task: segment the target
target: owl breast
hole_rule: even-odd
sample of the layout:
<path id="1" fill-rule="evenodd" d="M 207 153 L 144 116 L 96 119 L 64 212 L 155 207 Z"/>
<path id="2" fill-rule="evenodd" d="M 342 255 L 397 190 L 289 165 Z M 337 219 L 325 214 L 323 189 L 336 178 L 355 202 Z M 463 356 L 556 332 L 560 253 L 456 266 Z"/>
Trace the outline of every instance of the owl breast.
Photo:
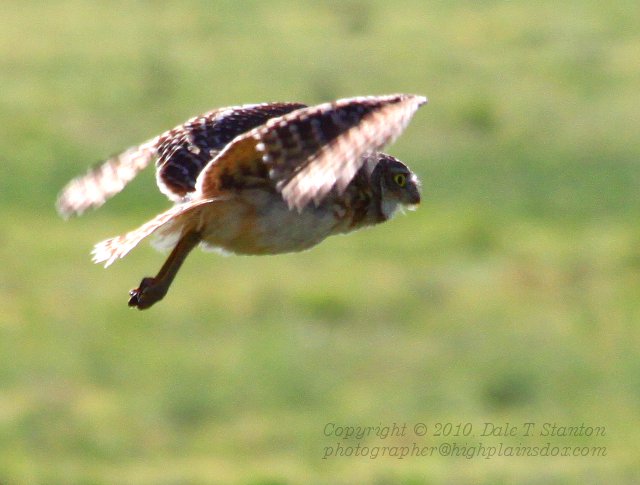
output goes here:
<path id="1" fill-rule="evenodd" d="M 280 195 L 262 190 L 245 190 L 225 200 L 213 203 L 204 208 L 201 217 L 201 227 L 205 228 L 202 237 L 204 246 L 238 254 L 257 255 L 274 254 L 306 250 L 316 245 L 330 235 L 340 231 L 341 222 L 331 204 L 322 204 L 316 208 L 312 203 L 302 211 L 291 210 Z"/>

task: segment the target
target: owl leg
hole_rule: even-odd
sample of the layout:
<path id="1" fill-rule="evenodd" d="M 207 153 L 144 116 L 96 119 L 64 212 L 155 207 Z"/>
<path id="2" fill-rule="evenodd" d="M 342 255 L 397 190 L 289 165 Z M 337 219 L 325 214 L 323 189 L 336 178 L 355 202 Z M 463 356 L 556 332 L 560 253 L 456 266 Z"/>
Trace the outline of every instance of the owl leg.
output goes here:
<path id="1" fill-rule="evenodd" d="M 164 297 L 177 273 L 187 256 L 201 241 L 201 234 L 196 231 L 190 231 L 183 235 L 156 276 L 143 278 L 138 288 L 132 289 L 129 293 L 131 298 L 127 304 L 131 307 L 136 307 L 141 310 L 149 308 Z"/>

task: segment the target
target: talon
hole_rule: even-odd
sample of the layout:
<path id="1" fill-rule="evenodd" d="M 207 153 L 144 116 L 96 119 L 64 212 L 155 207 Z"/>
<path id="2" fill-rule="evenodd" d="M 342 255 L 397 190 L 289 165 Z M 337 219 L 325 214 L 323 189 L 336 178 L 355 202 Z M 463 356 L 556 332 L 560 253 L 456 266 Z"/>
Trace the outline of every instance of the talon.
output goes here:
<path id="1" fill-rule="evenodd" d="M 130 298 L 128 302 L 128 306 L 137 308 L 141 310 L 148 308 L 164 298 L 176 274 L 186 257 L 193 248 L 197 246 L 201 239 L 200 233 L 191 231 L 182 237 L 171 253 L 169 257 L 158 273 L 155 277 L 146 277 L 141 280 L 139 287 L 129 291 Z"/>
<path id="2" fill-rule="evenodd" d="M 140 301 L 140 299 L 142 292 L 140 288 L 136 288 L 129 291 L 130 298 L 128 302 L 128 306 L 131 307 L 139 307 Z"/>
<path id="3" fill-rule="evenodd" d="M 141 280 L 140 286 L 129 291 L 130 298 L 127 305 L 131 307 L 136 307 L 141 310 L 146 309 L 150 307 L 165 296 L 166 292 L 166 289 L 159 285 L 156 279 L 151 277 L 146 277 Z"/>

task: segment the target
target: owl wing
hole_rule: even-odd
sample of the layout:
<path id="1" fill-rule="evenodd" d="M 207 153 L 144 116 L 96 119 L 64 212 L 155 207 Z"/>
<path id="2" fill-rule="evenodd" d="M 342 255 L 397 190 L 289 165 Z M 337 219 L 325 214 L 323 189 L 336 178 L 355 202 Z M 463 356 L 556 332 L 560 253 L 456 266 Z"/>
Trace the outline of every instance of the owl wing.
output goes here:
<path id="1" fill-rule="evenodd" d="M 196 117 L 138 146 L 133 147 L 118 155 L 110 158 L 81 176 L 74 179 L 65 186 L 57 201 L 58 212 L 64 217 L 81 214 L 89 208 L 97 208 L 123 189 L 127 184 L 155 158 L 157 168 L 156 177 L 160 190 L 173 200 L 181 200 L 186 193 L 194 190 L 195 182 L 201 170 L 223 147 L 237 136 L 257 126 L 264 124 L 268 119 L 282 115 L 305 106 L 297 103 L 266 103 L 231 107 L 217 109 Z"/>
<path id="2" fill-rule="evenodd" d="M 214 197 L 225 190 L 242 187 L 246 180 L 252 180 L 264 173 L 271 179 L 290 207 L 301 210 L 312 200 L 317 204 L 335 185 L 341 194 L 365 160 L 363 155 L 376 150 L 396 139 L 404 129 L 419 106 L 426 102 L 426 98 L 420 96 L 399 94 L 395 95 L 350 98 L 306 108 L 302 108 L 279 117 L 270 119 L 264 124 L 238 137 L 204 168 L 196 184 L 198 198 Z"/>
<path id="3" fill-rule="evenodd" d="M 180 200 L 188 193 L 194 191 L 197 178 L 204 167 L 211 160 L 231 141 L 239 135 L 265 123 L 268 119 L 281 116 L 292 111 L 305 107 L 305 105 L 294 103 L 265 103 L 259 104 L 238 106 L 218 109 L 193 118 L 160 136 L 157 145 L 156 177 L 160 190 L 173 200 Z"/>
<path id="4" fill-rule="evenodd" d="M 90 169 L 87 173 L 72 180 L 64 187 L 59 196 L 56 205 L 58 212 L 62 217 L 67 218 L 73 215 L 80 215 L 88 209 L 100 207 L 110 198 L 121 191 L 139 172 L 145 168 L 156 155 L 156 145 L 158 138 L 154 138 L 146 143 L 133 147 L 118 155 L 110 158 L 99 165 Z"/>

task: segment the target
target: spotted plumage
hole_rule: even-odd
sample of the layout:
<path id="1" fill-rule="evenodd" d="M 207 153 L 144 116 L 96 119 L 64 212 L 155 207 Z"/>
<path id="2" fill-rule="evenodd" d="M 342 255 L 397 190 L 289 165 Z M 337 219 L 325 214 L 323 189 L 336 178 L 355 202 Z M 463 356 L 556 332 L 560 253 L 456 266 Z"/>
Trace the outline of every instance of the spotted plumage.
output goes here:
<path id="1" fill-rule="evenodd" d="M 211 160 L 230 142 L 237 136 L 265 123 L 268 119 L 280 116 L 306 106 L 298 103 L 272 103 L 219 109 L 194 118 L 162 135 L 157 142 L 157 179 L 161 190 L 171 198 L 180 199 L 190 192 L 194 191 L 197 178 L 204 166 Z"/>
<path id="2" fill-rule="evenodd" d="M 377 151 L 400 135 L 419 106 L 426 102 L 425 98 L 409 94 L 345 99 L 310 107 L 297 103 L 269 103 L 218 109 L 193 118 L 153 139 L 105 162 L 67 185 L 58 200 L 58 210 L 65 217 L 99 206 L 121 189 L 155 158 L 158 187 L 177 205 L 133 231 L 97 244 L 93 253 L 95 261 L 109 265 L 125 255 L 147 236 L 155 234 L 163 245 L 174 249 L 156 277 L 143 279 L 139 287 L 131 291 L 130 306 L 145 309 L 162 299 L 187 254 L 198 244 L 238 254 L 272 254 L 309 249 L 330 235 L 348 232 L 386 221 L 402 206 L 416 206 L 420 200 L 418 179 L 404 164 L 393 157 Z"/>

